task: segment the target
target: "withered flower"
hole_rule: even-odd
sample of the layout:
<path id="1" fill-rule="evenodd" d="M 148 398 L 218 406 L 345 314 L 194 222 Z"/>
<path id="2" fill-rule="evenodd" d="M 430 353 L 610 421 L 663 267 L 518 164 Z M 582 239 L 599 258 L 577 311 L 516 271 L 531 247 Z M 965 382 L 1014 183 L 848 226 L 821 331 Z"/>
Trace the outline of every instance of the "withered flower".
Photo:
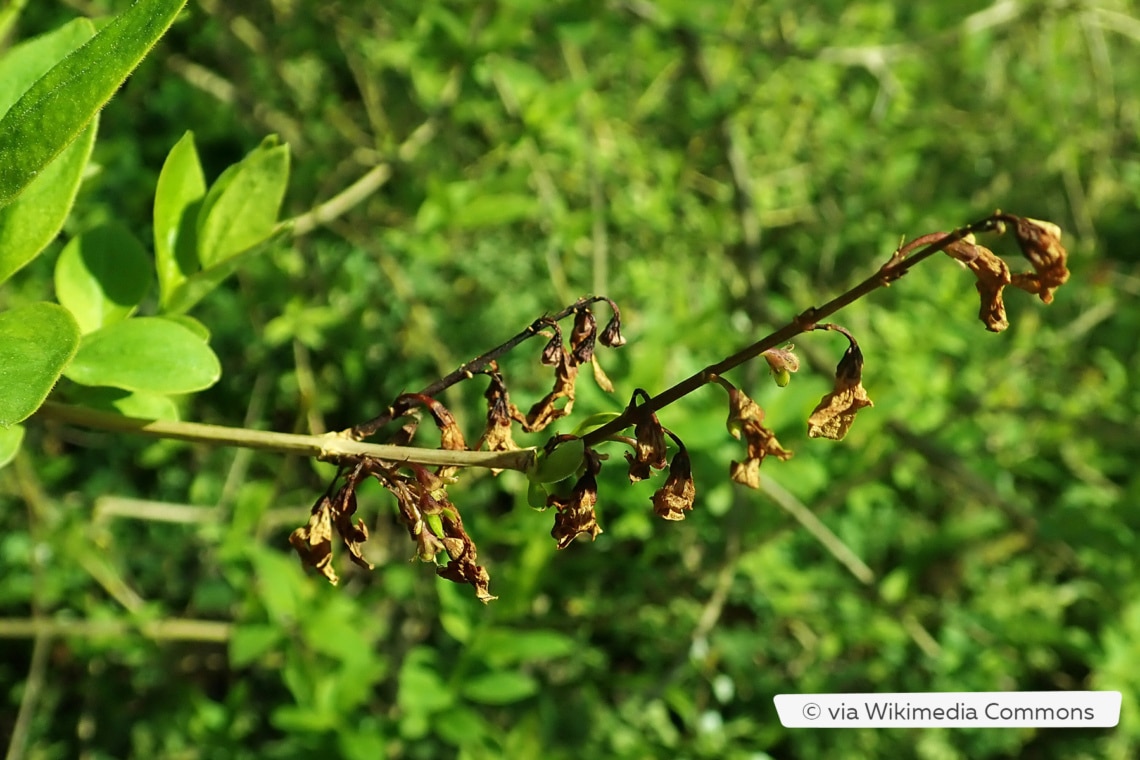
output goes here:
<path id="1" fill-rule="evenodd" d="M 598 339 L 604 346 L 615 348 L 625 345 L 626 341 L 621 332 L 621 323 L 619 313 L 615 312 L 602 331 Z"/>
<path id="2" fill-rule="evenodd" d="M 442 522 L 445 534 L 443 541 L 450 560 L 445 566 L 435 568 L 438 576 L 457 583 L 467 583 L 473 587 L 479 600 L 486 603 L 497 598 L 489 593 L 489 575 L 485 568 L 477 563 L 477 552 L 475 544 L 463 527 L 459 512 L 453 507 L 442 514 Z"/>
<path id="3" fill-rule="evenodd" d="M 374 566 L 363 557 L 362 544 L 368 540 L 368 530 L 361 519 L 354 523 L 352 519 L 357 507 L 355 490 L 364 472 L 364 463 L 360 463 L 347 478 L 345 483 L 334 496 L 323 495 L 313 507 L 308 523 L 291 534 L 289 540 L 304 564 L 315 568 L 333 584 L 337 584 L 339 579 L 332 565 L 332 537 L 334 528 L 348 550 L 353 563 L 370 570 Z"/>
<path id="4" fill-rule="evenodd" d="M 665 432 L 655 413 L 639 414 L 635 426 L 635 453 L 626 452 L 625 457 L 629 463 L 629 478 L 631 483 L 650 478 L 651 469 L 665 469 L 667 462 Z M 645 391 L 635 391 L 631 405 L 635 404 L 638 394 Z"/>
<path id="5" fill-rule="evenodd" d="M 681 440 L 669 433 L 679 447 L 669 466 L 668 475 L 663 486 L 654 493 L 652 500 L 655 514 L 667 520 L 676 521 L 683 520 L 687 511 L 692 509 L 695 498 L 695 485 L 691 470 L 691 463 L 689 455 Z"/>
<path id="6" fill-rule="evenodd" d="M 1036 295 L 1045 303 L 1051 303 L 1053 299 L 1053 291 L 1068 280 L 1070 273 L 1067 267 L 1067 253 L 1061 242 L 1061 229 L 1056 225 L 1049 222 L 1014 216 L 1014 232 L 1023 253 L 1035 269 L 1035 273 L 1019 273 L 1014 275 L 1011 284 Z"/>
<path id="7" fill-rule="evenodd" d="M 571 335 L 571 353 L 574 363 L 580 365 L 589 363 L 593 357 L 597 330 L 597 321 L 590 309 L 583 308 L 576 313 L 573 329 Z"/>
<path id="8" fill-rule="evenodd" d="M 597 484 L 596 475 L 600 470 L 600 457 L 590 449 L 585 450 L 586 471 L 576 482 L 569 495 L 563 496 L 552 494 L 547 498 L 547 506 L 557 506 L 554 525 L 550 534 L 557 540 L 557 548 L 564 549 L 580 534 L 589 534 L 593 541 L 602 530 L 596 521 Z"/>
<path id="9" fill-rule="evenodd" d="M 516 407 L 513 411 L 512 417 L 522 420 L 525 432 L 537 432 L 542 430 L 555 420 L 571 413 L 573 407 L 578 366 L 573 363 L 570 352 L 564 347 L 560 346 L 560 358 L 556 367 L 554 387 L 551 392 L 534 404 L 526 416 L 522 417 Z M 563 398 L 567 400 L 561 409 L 555 406 L 556 401 Z"/>
<path id="10" fill-rule="evenodd" d="M 357 508 L 357 502 L 355 490 L 357 483 L 351 481 L 342 487 L 333 501 L 333 521 L 337 531 L 349 552 L 350 558 L 357 565 L 369 570 L 373 569 L 373 565 L 364 558 L 362 552 L 362 544 L 368 540 L 368 530 L 362 519 L 358 519 L 355 523 L 352 518 Z"/>
<path id="11" fill-rule="evenodd" d="M 856 414 L 861 408 L 874 406 L 861 383 L 861 375 L 863 359 L 860 349 L 850 334 L 841 330 L 851 343 L 837 367 L 834 390 L 823 397 L 808 420 L 809 437 L 823 437 L 839 441 L 846 435 L 854 421 Z"/>
<path id="12" fill-rule="evenodd" d="M 314 568 L 327 578 L 331 584 L 336 585 L 339 579 L 332 565 L 332 540 L 331 499 L 325 494 L 314 507 L 307 525 L 293 531 L 288 540 L 300 557 L 303 564 Z"/>
<path id="13" fill-rule="evenodd" d="M 998 332 L 1005 330 L 1009 325 L 1003 300 L 1003 288 L 1011 283 L 1010 271 L 1006 263 L 989 249 L 976 243 L 973 234 L 955 242 L 945 249 L 946 253 L 960 262 L 972 271 L 976 277 L 975 285 L 980 295 L 981 302 L 979 316 L 989 331 Z"/>
<path id="14" fill-rule="evenodd" d="M 723 378 L 717 378 L 717 382 L 725 389 L 729 396 L 729 414 L 726 425 L 730 433 L 737 439 L 743 438 L 747 447 L 747 458 L 742 462 L 732 461 L 730 475 L 733 481 L 752 488 L 759 488 L 759 468 L 764 459 L 771 454 L 784 462 L 793 456 L 793 452 L 784 449 L 777 440 L 774 433 L 763 425 L 764 411 L 750 397 Z"/>
<path id="15" fill-rule="evenodd" d="M 394 470 L 381 471 L 380 481 L 396 496 L 402 519 L 417 547 L 416 556 L 421 560 L 434 562 L 438 553 L 445 552 L 449 560 L 445 567 L 436 567 L 437 575 L 454 582 L 471 584 L 475 589 L 477 598 L 485 602 L 495 599 L 488 591 L 489 573 L 477 563 L 477 551 L 473 541 L 464 529 L 458 508 L 449 500 L 444 479 L 416 463 L 405 463 L 405 467 L 411 469 L 413 475 L 410 479 Z"/>
<path id="16" fill-rule="evenodd" d="M 559 327 L 555 322 L 550 324 L 554 331 L 554 334 L 545 345 L 542 352 L 540 360 L 543 365 L 550 366 L 555 366 L 560 363 L 563 352 L 563 343 L 561 331 Z"/>
<path id="17" fill-rule="evenodd" d="M 395 409 L 408 410 L 416 406 L 421 406 L 427 409 L 432 416 L 441 435 L 441 448 L 447 450 L 466 450 L 467 448 L 463 435 L 453 415 L 441 402 L 430 396 L 418 393 L 407 393 L 399 395 L 393 405 Z"/>
<path id="18" fill-rule="evenodd" d="M 790 374 L 799 371 L 799 358 L 794 354 L 794 344 L 789 344 L 781 349 L 769 349 L 762 354 L 769 365 L 771 373 L 780 387 L 785 387 L 790 381 Z"/>
<path id="19" fill-rule="evenodd" d="M 488 403 L 487 421 L 485 430 L 475 447 L 478 451 L 485 446 L 488 451 L 509 451 L 518 450 L 518 445 L 513 441 L 511 405 L 504 380 L 496 364 L 492 363 L 489 373 L 491 381 L 484 396 Z M 496 475 L 502 470 L 492 470 Z"/>
<path id="20" fill-rule="evenodd" d="M 418 410 L 412 410 L 406 415 L 404 424 L 396 431 L 388 441 L 388 445 L 403 446 L 407 446 L 411 444 L 420 423 L 420 418 Z"/>

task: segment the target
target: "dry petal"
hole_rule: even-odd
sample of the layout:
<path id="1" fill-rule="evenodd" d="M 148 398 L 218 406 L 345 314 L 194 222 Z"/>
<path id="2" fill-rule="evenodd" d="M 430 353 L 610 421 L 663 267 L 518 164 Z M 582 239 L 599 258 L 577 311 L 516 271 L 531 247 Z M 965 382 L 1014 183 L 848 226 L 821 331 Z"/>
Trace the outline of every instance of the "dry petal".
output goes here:
<path id="1" fill-rule="evenodd" d="M 594 348 L 597 331 L 596 319 L 590 309 L 582 309 L 576 313 L 573 329 L 571 335 L 571 352 L 574 363 L 580 365 L 590 362 L 594 354 Z"/>
<path id="2" fill-rule="evenodd" d="M 809 437 L 823 437 L 839 441 L 847 434 L 859 409 L 874 406 L 861 383 L 863 356 L 857 344 L 849 334 L 843 331 L 851 343 L 837 366 L 834 390 L 822 398 L 808 420 L 809 430 Z"/>
<path id="3" fill-rule="evenodd" d="M 608 322 L 599 337 L 599 341 L 605 346 L 615 348 L 625 345 L 626 341 L 621 332 L 621 327 L 620 316 L 615 312 L 614 316 Z"/>
<path id="4" fill-rule="evenodd" d="M 307 525 L 296 530 L 290 535 L 289 540 L 305 565 L 314 568 L 327 578 L 331 584 L 336 585 L 339 579 L 332 565 L 332 537 L 331 500 L 325 495 L 314 507 Z"/>
<path id="5" fill-rule="evenodd" d="M 523 420 L 523 427 L 525 432 L 537 432 L 542 430 L 555 420 L 571 413 L 575 395 L 575 385 L 579 367 L 573 362 L 570 352 L 560 345 L 560 356 L 556 370 L 554 387 L 551 392 L 533 406 Z M 555 405 L 558 399 L 566 398 L 564 406 L 560 409 Z M 521 416 L 515 408 L 511 414 L 517 419 Z"/>
<path id="6" fill-rule="evenodd" d="M 797 372 L 800 366 L 798 357 L 794 352 L 794 345 L 790 344 L 780 349 L 770 349 L 764 352 L 763 355 L 773 373 L 777 373 L 782 371 L 793 372 Z"/>
<path id="7" fill-rule="evenodd" d="M 665 432 L 655 413 L 641 414 L 635 426 L 635 453 L 626 452 L 625 457 L 629 463 L 629 478 L 631 482 L 638 482 L 651 476 L 651 469 L 665 469 L 667 462 Z"/>
<path id="8" fill-rule="evenodd" d="M 504 381 L 496 366 L 492 363 L 491 382 L 484 395 L 488 402 L 487 426 L 476 447 L 477 450 L 485 447 L 489 451 L 511 451 L 519 449 L 512 436 L 512 407 Z M 502 470 L 492 470 L 497 475 Z"/>
<path id="9" fill-rule="evenodd" d="M 759 468 L 762 461 L 771 454 L 784 461 L 792 457 L 793 452 L 786 450 L 780 445 L 773 432 L 763 425 L 764 412 L 749 396 L 724 379 L 717 380 L 728 391 L 730 408 L 727 426 L 730 433 L 735 437 L 744 439 L 747 446 L 747 459 L 743 462 L 733 462 L 730 470 L 731 480 L 753 488 L 759 488 Z"/>
<path id="10" fill-rule="evenodd" d="M 687 450 L 682 446 L 673 459 L 669 467 L 669 473 L 663 486 L 654 493 L 652 500 L 655 514 L 667 520 L 675 521 L 684 520 L 685 512 L 692 509 L 695 498 L 695 485 L 691 470 L 691 463 Z"/>
<path id="11" fill-rule="evenodd" d="M 1014 275 L 1011 284 L 1039 296 L 1044 303 L 1052 303 L 1054 290 L 1067 281 L 1070 275 L 1067 265 L 1067 252 L 1061 243 L 1061 229 L 1056 225 L 1046 221 L 1017 217 L 1014 226 L 1014 233 L 1024 254 L 1033 266 L 1035 272 Z"/>
<path id="12" fill-rule="evenodd" d="M 974 243 L 972 235 L 948 246 L 946 252 L 969 268 L 977 278 L 975 285 L 980 295 L 981 303 L 979 317 L 989 331 L 1000 332 L 1006 329 L 1009 325 L 1003 300 L 1003 288 L 1011 283 L 1009 268 L 1005 262 L 989 249 Z"/>
<path id="13" fill-rule="evenodd" d="M 552 494 L 547 497 L 547 506 L 557 506 L 554 525 L 550 534 L 557 540 L 557 548 L 564 549 L 579 535 L 584 533 L 589 534 L 592 541 L 602 531 L 596 520 L 597 485 L 596 476 L 601 467 L 601 459 L 592 449 L 585 449 L 585 472 L 576 482 L 570 494 L 566 496 Z"/>

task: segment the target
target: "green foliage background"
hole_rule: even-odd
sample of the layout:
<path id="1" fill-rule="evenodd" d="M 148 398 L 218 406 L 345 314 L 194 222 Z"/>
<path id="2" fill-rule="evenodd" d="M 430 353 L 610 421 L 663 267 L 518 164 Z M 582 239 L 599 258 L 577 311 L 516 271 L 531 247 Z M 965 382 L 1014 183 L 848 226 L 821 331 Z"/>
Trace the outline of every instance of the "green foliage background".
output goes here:
<path id="1" fill-rule="evenodd" d="M 805 422 L 845 344 L 837 335 L 808 336 L 801 347 L 812 360 L 787 389 L 776 389 L 759 365 L 732 377 L 755 397 L 794 460 L 764 465 L 762 493 L 731 487 L 727 466 L 741 445 L 726 435 L 723 392 L 711 388 L 661 413 L 693 453 L 699 502 L 688 521 L 671 525 L 652 518 L 649 482 L 630 486 L 618 461 L 602 469 L 599 540 L 555 552 L 548 515 L 526 507 L 524 478 L 467 473 L 452 491 L 501 599 L 487 607 L 409 559 L 413 549 L 380 489 L 360 493 L 376 572 L 345 574 L 339 589 L 303 572 L 285 542 L 332 472 L 306 461 L 27 423 L 25 452 L 0 474 L 0 734 L 9 735 L 22 701 L 34 698 L 25 757 L 381 758 L 1133 757 L 1140 742 L 1140 615 L 1137 349 L 1140 215 L 1140 11 L 1133 2 L 630 2 L 339 2 L 199 0 L 103 111 L 92 163 L 62 240 L 112 220 L 148 241 L 155 182 L 166 153 L 190 128 L 210 180 L 274 132 L 292 148 L 288 214 L 301 214 L 383 164 L 390 178 L 330 225 L 275 245 L 194 308 L 222 362 L 222 381 L 185 402 L 185 419 L 288 431 L 340 429 L 378 413 L 400 391 L 421 386 L 587 291 L 609 294 L 623 307 L 628 347 L 600 354 L 619 391 L 614 399 L 581 382 L 581 413 L 619 409 L 634 386 L 657 391 L 747 343 L 870 272 L 907 236 L 954 227 L 999 207 L 1062 225 L 1074 275 L 1050 308 L 1019 292 L 1009 295 L 1011 329 L 992 336 L 979 324 L 972 278 L 948 259 L 933 261 L 839 315 L 867 356 L 864 383 L 875 401 L 842 444 L 807 440 Z M 794 731 L 779 727 L 771 697 L 780 692 L 1086 689 L 1122 690 L 1122 724 L 1114 730 Z M 51 30 L 81 13 L 101 18 L 127 2 L 27 3 L 15 26 L 14 40 Z M 528 405 L 550 382 L 529 344 L 503 364 L 515 401 Z M 5 284 L 0 306 L 52 297 L 52 251 Z M 844 565 L 790 515 L 800 505 L 817 515 L 857 557 Z M 482 424 L 481 386 L 445 398 L 472 437 Z M 56 622 L 37 638 L 32 614 Z"/>

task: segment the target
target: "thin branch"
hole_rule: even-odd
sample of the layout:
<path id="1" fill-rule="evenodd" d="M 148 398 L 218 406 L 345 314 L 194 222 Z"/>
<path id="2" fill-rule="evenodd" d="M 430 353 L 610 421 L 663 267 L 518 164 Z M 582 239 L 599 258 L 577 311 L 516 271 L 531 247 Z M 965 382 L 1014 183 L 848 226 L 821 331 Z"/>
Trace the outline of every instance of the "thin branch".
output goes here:
<path id="1" fill-rule="evenodd" d="M 639 417 L 658 411 L 711 382 L 714 377 L 721 375 L 788 341 L 800 334 L 816 329 L 818 322 L 881 287 L 885 287 L 908 272 L 915 265 L 974 233 L 998 229 L 1003 221 L 1009 219 L 1008 215 L 997 213 L 942 236 L 930 236 L 938 238 L 913 255 L 906 255 L 911 246 L 896 252 L 887 263 L 863 281 L 820 307 L 809 308 L 777 331 L 719 362 L 708 366 L 672 387 L 636 406 L 627 408 L 618 418 L 582 437 L 588 447 L 596 444 L 636 423 Z"/>
<path id="2" fill-rule="evenodd" d="M 18 712 L 4 760 L 24 760 L 30 726 L 44 685 L 52 639 L 52 634 L 42 629 L 35 632 L 31 661 Z M 30 622 L 39 624 L 39 619 L 33 618 Z"/>
<path id="3" fill-rule="evenodd" d="M 135 632 L 155 640 L 175 640 L 223 643 L 229 640 L 233 627 L 231 622 L 174 618 L 136 623 L 120 620 L 88 620 L 41 618 L 0 618 L 0 639 L 22 639 L 41 636 L 55 638 L 92 638 L 96 637 L 119 638 Z"/>
<path id="4" fill-rule="evenodd" d="M 230 446 L 312 457 L 331 462 L 358 461 L 360 457 L 371 457 L 391 463 L 412 462 L 432 466 L 436 465 L 518 470 L 525 471 L 534 459 L 534 449 L 503 452 L 455 451 L 362 443 L 336 433 L 320 435 L 299 435 L 185 422 L 140 419 L 56 402 L 46 402 L 37 413 L 38 417 L 89 428 L 220 446 Z"/>

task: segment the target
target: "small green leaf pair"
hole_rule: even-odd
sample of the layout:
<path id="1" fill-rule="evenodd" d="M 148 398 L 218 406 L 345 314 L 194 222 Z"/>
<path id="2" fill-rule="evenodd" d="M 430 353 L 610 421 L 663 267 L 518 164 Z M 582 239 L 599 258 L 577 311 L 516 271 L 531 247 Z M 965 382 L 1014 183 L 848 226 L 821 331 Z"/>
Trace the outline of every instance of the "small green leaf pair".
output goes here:
<path id="1" fill-rule="evenodd" d="M 272 135 L 241 161 L 225 170 L 208 191 L 192 135 L 189 131 L 173 148 L 167 158 L 159 178 L 154 209 L 154 237 L 161 306 L 170 313 L 184 313 L 233 272 L 241 258 L 272 238 L 278 229 L 277 218 L 287 185 L 289 166 L 289 149 Z"/>

